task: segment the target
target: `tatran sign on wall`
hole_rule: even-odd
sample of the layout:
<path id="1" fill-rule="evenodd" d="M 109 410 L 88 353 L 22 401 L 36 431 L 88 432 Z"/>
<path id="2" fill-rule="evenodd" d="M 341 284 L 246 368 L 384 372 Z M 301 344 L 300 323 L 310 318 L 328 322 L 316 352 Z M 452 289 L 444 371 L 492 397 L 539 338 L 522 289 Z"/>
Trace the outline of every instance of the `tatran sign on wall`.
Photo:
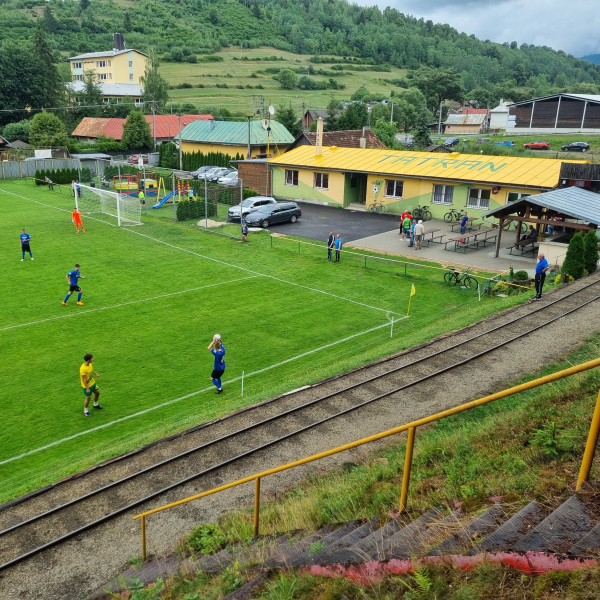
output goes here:
<path id="1" fill-rule="evenodd" d="M 400 163 L 401 164 L 415 166 L 427 165 L 429 167 L 440 167 L 446 169 L 456 169 L 463 168 L 469 171 L 481 171 L 488 170 L 495 173 L 508 165 L 506 162 L 502 163 L 502 159 L 496 160 L 479 160 L 452 158 L 427 157 L 410 155 L 404 156 L 395 155 L 386 155 L 378 162 L 381 163 L 385 162 L 389 165 Z"/>

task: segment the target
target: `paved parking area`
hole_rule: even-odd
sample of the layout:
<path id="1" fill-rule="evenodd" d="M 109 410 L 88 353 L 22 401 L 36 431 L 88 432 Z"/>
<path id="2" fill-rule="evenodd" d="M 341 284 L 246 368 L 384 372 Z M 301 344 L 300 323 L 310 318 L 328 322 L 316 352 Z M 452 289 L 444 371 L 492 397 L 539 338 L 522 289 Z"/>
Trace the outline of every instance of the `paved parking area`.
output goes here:
<path id="1" fill-rule="evenodd" d="M 269 230 L 281 234 L 325 241 L 332 230 L 335 234 L 340 233 L 345 243 L 390 231 L 397 231 L 399 227 L 399 216 L 393 215 L 381 215 L 372 213 L 306 203 L 299 203 L 302 210 L 302 217 L 295 223 L 284 223 L 270 226 Z"/>

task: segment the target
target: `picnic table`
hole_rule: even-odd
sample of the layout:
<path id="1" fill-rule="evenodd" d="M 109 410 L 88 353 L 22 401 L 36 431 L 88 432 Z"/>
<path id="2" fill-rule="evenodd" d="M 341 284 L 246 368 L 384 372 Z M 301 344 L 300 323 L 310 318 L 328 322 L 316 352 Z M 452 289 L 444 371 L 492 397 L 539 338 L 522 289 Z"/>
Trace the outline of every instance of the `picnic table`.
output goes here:
<path id="1" fill-rule="evenodd" d="M 512 249 L 520 250 L 520 255 L 522 256 L 527 253 L 532 252 L 533 255 L 538 248 L 535 244 L 538 242 L 537 238 L 527 238 L 524 240 L 519 240 L 506 248 L 510 250 L 509 254 L 512 254 Z M 527 246 L 532 246 L 528 249 Z"/>
<path id="2" fill-rule="evenodd" d="M 428 229 L 424 231 L 423 239 L 422 241 L 424 245 L 426 243 L 428 248 L 430 243 L 436 243 L 443 244 L 442 238 L 445 237 L 445 234 L 435 235 L 438 232 L 442 230 L 438 228 L 431 228 L 433 229 Z M 431 237 L 426 237 L 431 234 Z"/>
<path id="3" fill-rule="evenodd" d="M 462 251 L 466 253 L 467 248 L 472 248 L 476 249 L 482 244 L 484 248 L 488 242 L 493 242 L 497 237 L 499 231 L 495 228 L 487 228 L 485 229 L 480 229 L 475 232 L 460 234 L 460 236 L 448 239 L 445 243 L 445 250 L 454 251 Z M 448 248 L 448 244 L 454 243 L 454 247 Z M 483 239 L 479 237 L 483 235 Z"/>
<path id="4" fill-rule="evenodd" d="M 472 230 L 477 226 L 480 230 L 483 223 L 474 223 L 475 221 L 479 219 L 480 218 L 474 217 L 469 217 L 468 220 L 467 226 L 467 230 Z M 462 218 L 461 220 L 454 222 L 451 226 L 451 231 L 454 231 L 454 228 L 458 226 L 459 227 L 461 226 Z"/>

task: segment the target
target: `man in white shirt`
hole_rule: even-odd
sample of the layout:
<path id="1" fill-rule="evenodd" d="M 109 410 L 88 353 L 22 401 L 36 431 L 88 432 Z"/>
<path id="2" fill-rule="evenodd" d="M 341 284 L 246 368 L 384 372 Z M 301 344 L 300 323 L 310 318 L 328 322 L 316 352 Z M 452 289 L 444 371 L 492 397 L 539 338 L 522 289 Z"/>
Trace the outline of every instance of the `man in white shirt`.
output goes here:
<path id="1" fill-rule="evenodd" d="M 415 227 L 415 248 L 418 249 L 422 249 L 422 242 L 424 235 L 424 226 L 422 220 L 419 220 L 416 226 Z"/>

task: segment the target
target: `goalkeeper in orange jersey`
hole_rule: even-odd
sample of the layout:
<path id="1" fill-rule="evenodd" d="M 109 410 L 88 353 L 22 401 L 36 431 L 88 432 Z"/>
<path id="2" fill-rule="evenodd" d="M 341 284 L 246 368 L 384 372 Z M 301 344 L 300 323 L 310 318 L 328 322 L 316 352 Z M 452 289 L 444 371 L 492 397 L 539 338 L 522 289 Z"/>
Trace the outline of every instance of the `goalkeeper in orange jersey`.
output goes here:
<path id="1" fill-rule="evenodd" d="M 75 207 L 72 214 L 72 221 L 75 225 L 76 227 L 76 233 L 79 233 L 79 227 L 81 227 L 82 232 L 86 232 L 85 231 L 83 224 L 81 220 L 81 214 L 77 207 Z"/>

